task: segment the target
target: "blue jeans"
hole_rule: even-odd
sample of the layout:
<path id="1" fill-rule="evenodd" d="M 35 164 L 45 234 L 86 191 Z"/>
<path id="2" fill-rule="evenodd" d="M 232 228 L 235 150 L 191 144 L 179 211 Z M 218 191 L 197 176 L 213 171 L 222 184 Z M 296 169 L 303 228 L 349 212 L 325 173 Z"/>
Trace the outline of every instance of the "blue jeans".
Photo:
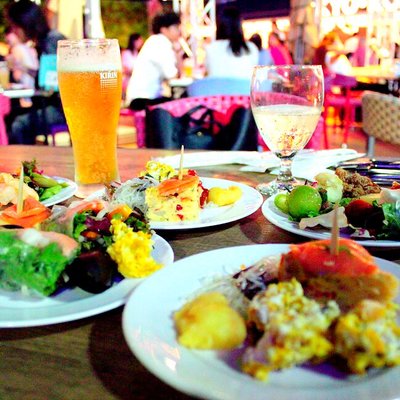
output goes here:
<path id="1" fill-rule="evenodd" d="M 49 133 L 49 126 L 56 124 L 65 124 L 65 117 L 62 109 L 54 106 L 48 106 L 41 109 L 34 109 L 27 113 L 16 117 L 11 126 L 11 130 L 9 140 L 11 144 L 35 144 L 36 138 L 37 135 Z"/>

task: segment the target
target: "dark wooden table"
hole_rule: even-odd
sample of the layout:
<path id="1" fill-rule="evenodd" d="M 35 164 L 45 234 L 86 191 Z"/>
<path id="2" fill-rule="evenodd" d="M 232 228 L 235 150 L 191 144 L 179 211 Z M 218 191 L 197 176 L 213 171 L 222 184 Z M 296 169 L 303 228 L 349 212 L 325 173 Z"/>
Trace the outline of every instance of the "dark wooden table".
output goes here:
<path id="1" fill-rule="evenodd" d="M 115 399 L 178 399 L 182 400 L 191 398 L 169 387 L 145 369 L 130 351 L 124 339 L 121 325 L 122 307 L 109 312 L 77 321 L 46 326 L 14 329 L 0 329 L 0 399 L 37 400 L 77 399 L 82 400 L 94 399 L 98 400 Z M 302 237 L 290 234 L 270 224 L 259 210 L 252 215 L 237 222 L 215 227 L 196 230 L 163 232 L 161 234 L 171 245 L 174 251 L 176 260 L 199 252 L 231 246 L 264 243 L 296 243 L 306 241 Z M 61 176 L 73 179 L 73 162 L 71 148 L 36 146 L 2 146 L 0 150 L 0 172 L 14 172 L 22 160 L 29 160 L 35 157 L 46 174 Z M 122 181 L 135 176 L 150 158 L 156 156 L 174 154 L 170 151 L 145 149 L 136 150 L 128 149 L 119 149 L 118 154 L 120 173 Z M 267 175 L 241 172 L 236 165 L 197 168 L 200 176 L 222 178 L 240 182 L 253 186 L 267 179 Z M 398 252 L 386 251 L 376 255 L 389 259 L 399 259 Z"/>

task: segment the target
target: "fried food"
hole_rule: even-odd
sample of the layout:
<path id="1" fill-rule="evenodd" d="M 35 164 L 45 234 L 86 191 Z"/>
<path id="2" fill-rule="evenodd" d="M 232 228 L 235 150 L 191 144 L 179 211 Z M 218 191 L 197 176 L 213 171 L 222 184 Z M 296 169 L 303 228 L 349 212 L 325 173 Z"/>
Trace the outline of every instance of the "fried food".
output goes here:
<path id="1" fill-rule="evenodd" d="M 329 300 L 335 300 L 342 310 L 348 310 L 360 301 L 366 299 L 374 300 L 384 303 L 391 301 L 397 294 L 399 284 L 398 280 L 394 275 L 380 270 L 367 250 L 353 240 L 339 238 L 338 255 L 330 254 L 330 240 L 319 240 L 297 245 L 291 245 L 290 250 L 287 254 L 282 255 L 279 271 L 279 280 L 290 280 L 295 277 L 302 285 L 306 295 L 320 302 L 325 302 Z"/>
<path id="2" fill-rule="evenodd" d="M 246 337 L 246 325 L 244 320 L 237 311 L 231 308 L 225 296 L 217 292 L 210 292 L 201 295 L 186 304 L 174 314 L 174 319 L 178 333 L 178 339 L 179 343 L 188 348 L 203 349 L 231 349 L 241 345 Z"/>
<path id="3" fill-rule="evenodd" d="M 380 193 L 381 189 L 380 186 L 373 182 L 369 177 L 360 175 L 356 172 L 352 173 L 345 170 L 341 168 L 336 168 L 335 173 L 343 182 L 343 198 L 349 197 L 350 198 L 358 198 L 367 194 Z"/>

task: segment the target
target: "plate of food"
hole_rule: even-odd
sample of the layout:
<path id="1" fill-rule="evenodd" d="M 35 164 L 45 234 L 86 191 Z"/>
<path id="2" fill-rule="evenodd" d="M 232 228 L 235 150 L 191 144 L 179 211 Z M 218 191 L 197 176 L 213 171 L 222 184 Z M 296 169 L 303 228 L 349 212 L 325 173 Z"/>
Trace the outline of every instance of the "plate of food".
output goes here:
<path id="1" fill-rule="evenodd" d="M 332 173 L 322 173 L 317 175 L 314 183 L 296 186 L 290 193 L 281 193 L 267 199 L 262 206 L 262 214 L 274 225 L 289 232 L 313 239 L 320 239 L 329 238 L 332 225 L 334 203 L 338 205 L 340 236 L 353 239 L 365 246 L 386 248 L 400 247 L 400 212 L 396 204 L 400 198 L 400 186 L 395 182 L 391 188 L 382 188 L 368 178 L 355 173 L 350 173 L 339 169 L 336 174 Z"/>
<path id="2" fill-rule="evenodd" d="M 0 229 L 0 308 L 0 327 L 24 327 L 58 323 L 79 319 L 107 311 L 123 304 L 131 290 L 149 275 L 173 261 L 173 251 L 166 241 L 152 231 L 143 216 L 125 205 L 112 206 L 102 201 L 79 201 L 68 207 L 54 206 L 51 213 L 40 225 L 40 230 L 35 228 L 11 229 Z"/>
<path id="3" fill-rule="evenodd" d="M 305 247 L 270 244 L 225 248 L 199 254 L 180 260 L 149 278 L 132 293 L 123 311 L 123 331 L 129 347 L 142 364 L 157 377 L 178 390 L 200 398 L 215 399 L 298 399 L 335 400 L 339 398 L 396 399 L 400 391 L 399 376 L 399 335 L 395 309 L 399 301 L 396 292 L 400 273 L 398 265 L 388 261 L 371 257 L 366 250 L 352 240 L 340 239 L 337 274 L 322 274 L 315 266 L 330 262 L 327 241 L 305 243 Z M 356 280 L 364 290 L 342 291 Z M 327 293 L 312 289 L 321 288 L 320 281 L 326 284 Z M 289 268 L 301 259 L 303 269 Z M 376 346 L 386 349 L 379 354 Z M 374 346 L 372 337 L 379 338 Z M 311 257 L 298 256 L 303 252 Z"/>
<path id="4" fill-rule="evenodd" d="M 49 177 L 58 183 L 62 188 L 51 196 L 43 200 L 41 200 L 42 204 L 48 207 L 61 203 L 73 197 L 77 189 L 77 184 L 73 181 L 67 178 L 60 177 L 56 176 Z"/>
<path id="5" fill-rule="evenodd" d="M 239 220 L 256 212 L 263 202 L 263 196 L 252 187 L 238 182 L 222 179 L 199 177 L 195 170 L 185 170 L 180 177 L 177 171 L 168 165 L 152 161 L 146 165 L 146 170 L 142 172 L 140 176 L 113 187 L 111 191 L 102 191 L 92 194 L 88 199 L 103 197 L 114 203 L 127 203 L 130 207 L 140 209 L 147 217 L 152 228 L 156 230 L 169 230 L 202 228 L 219 225 Z"/>
<path id="6" fill-rule="evenodd" d="M 68 199 L 74 195 L 77 189 L 76 183 L 66 178 L 55 176 L 47 176 L 39 168 L 36 159 L 32 161 L 25 161 L 22 163 L 24 175 L 24 183 L 23 187 L 24 197 L 30 196 L 39 201 L 47 207 L 60 203 Z M 1 191 L 0 200 L 0 208 L 5 207 L 9 205 L 16 204 L 17 200 L 17 195 L 19 187 L 20 171 L 14 174 L 6 173 L 0 173 L 0 187 Z"/>

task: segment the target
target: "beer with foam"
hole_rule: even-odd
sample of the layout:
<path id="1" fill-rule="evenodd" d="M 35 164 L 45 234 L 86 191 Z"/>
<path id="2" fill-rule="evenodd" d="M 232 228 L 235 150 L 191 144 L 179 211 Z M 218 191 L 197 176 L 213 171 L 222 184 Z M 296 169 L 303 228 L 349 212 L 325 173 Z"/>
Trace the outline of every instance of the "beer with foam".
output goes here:
<path id="1" fill-rule="evenodd" d="M 86 39 L 78 41 L 63 40 L 58 42 L 57 62 L 59 87 L 63 107 L 72 140 L 75 168 L 75 179 L 80 189 L 95 189 L 94 185 L 108 183 L 119 178 L 116 154 L 117 138 L 117 130 L 121 100 L 122 82 L 120 50 L 117 39 Z"/>

